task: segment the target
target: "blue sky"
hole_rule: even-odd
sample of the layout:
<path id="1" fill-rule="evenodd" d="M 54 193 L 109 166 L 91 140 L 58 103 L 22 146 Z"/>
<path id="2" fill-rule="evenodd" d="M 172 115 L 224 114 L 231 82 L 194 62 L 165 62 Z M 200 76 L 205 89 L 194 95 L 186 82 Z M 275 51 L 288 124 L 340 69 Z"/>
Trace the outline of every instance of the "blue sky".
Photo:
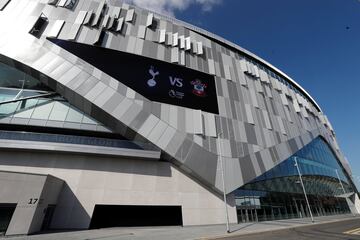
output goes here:
<path id="1" fill-rule="evenodd" d="M 213 6 L 212 11 L 203 11 L 201 5 L 197 4 L 189 5 L 187 9 L 180 11 L 175 9 L 174 13 L 176 17 L 213 32 L 247 49 L 271 63 L 289 75 L 305 88 L 316 100 L 330 120 L 335 130 L 340 147 L 352 166 L 354 175 L 360 176 L 360 98 L 359 94 L 360 88 L 360 1 L 352 0 L 306 0 L 300 1 L 278 0 L 223 0 L 220 4 Z"/>

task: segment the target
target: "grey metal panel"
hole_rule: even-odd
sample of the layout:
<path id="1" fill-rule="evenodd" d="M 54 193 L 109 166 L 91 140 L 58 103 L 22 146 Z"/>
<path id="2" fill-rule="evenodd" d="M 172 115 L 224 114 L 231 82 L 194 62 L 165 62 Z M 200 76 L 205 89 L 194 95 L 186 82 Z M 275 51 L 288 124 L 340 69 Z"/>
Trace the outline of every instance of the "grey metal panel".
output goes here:
<path id="1" fill-rule="evenodd" d="M 144 39 L 145 38 L 146 30 L 146 26 L 140 25 L 138 31 L 138 38 Z"/>
<path id="2" fill-rule="evenodd" d="M 204 132 L 203 125 L 203 121 L 202 117 L 201 110 L 193 110 L 193 116 L 194 130 L 194 134 L 203 134 Z"/>
<path id="3" fill-rule="evenodd" d="M 124 21 L 124 18 L 119 18 L 117 22 L 116 32 L 120 32 L 122 29 Z"/>
<path id="4" fill-rule="evenodd" d="M 80 11 L 77 17 L 78 18 L 76 18 L 74 23 L 77 24 L 83 24 L 84 21 L 87 15 L 87 11 Z"/>
<path id="5" fill-rule="evenodd" d="M 192 47 L 192 51 L 195 55 L 198 51 L 198 46 L 196 42 L 193 42 L 191 43 Z"/>
<path id="6" fill-rule="evenodd" d="M 180 62 L 179 60 L 180 65 L 186 66 L 184 65 L 186 65 L 185 58 L 185 51 L 184 50 L 180 50 L 179 55 Z"/>
<path id="7" fill-rule="evenodd" d="M 148 137 L 148 136 L 160 120 L 160 119 L 156 117 L 153 115 L 149 115 L 147 119 L 143 122 L 143 125 L 139 128 L 138 133 L 142 135 L 143 136 Z"/>
<path id="8" fill-rule="evenodd" d="M 191 38 L 190 37 L 186 37 L 185 40 L 185 50 L 191 50 Z"/>
<path id="9" fill-rule="evenodd" d="M 179 49 L 177 47 L 173 47 L 171 50 L 171 61 L 172 63 L 176 63 L 179 62 Z"/>
<path id="10" fill-rule="evenodd" d="M 202 55 L 203 53 L 203 46 L 202 42 L 197 42 L 196 44 L 197 48 L 196 46 L 197 50 L 197 52 L 195 52 L 199 55 Z"/>
<path id="11" fill-rule="evenodd" d="M 107 1 L 103 0 L 99 3 L 99 5 L 95 13 L 95 16 L 92 22 L 91 26 L 94 27 L 98 25 L 99 23 L 100 18 L 106 3 L 106 2 Z"/>
<path id="12" fill-rule="evenodd" d="M 172 45 L 173 47 L 178 46 L 179 38 L 178 33 L 173 33 L 172 36 Z"/>
<path id="13" fill-rule="evenodd" d="M 166 45 L 172 45 L 173 43 L 173 36 L 171 32 L 167 33 L 166 34 Z"/>
<path id="14" fill-rule="evenodd" d="M 215 66 L 214 61 L 213 59 L 208 59 L 209 71 L 210 74 L 215 75 L 216 74 L 215 70 Z"/>
<path id="15" fill-rule="evenodd" d="M 53 38 L 57 38 L 65 22 L 64 20 L 56 20 L 51 30 L 47 35 L 49 37 Z"/>
<path id="16" fill-rule="evenodd" d="M 68 34 L 68 35 L 67 39 L 70 40 L 75 40 L 77 38 L 80 28 L 81 28 L 81 24 L 74 24 L 71 28 Z"/>
<path id="17" fill-rule="evenodd" d="M 180 36 L 178 37 L 180 45 L 179 43 L 179 45 L 180 49 L 184 49 L 185 47 L 185 37 L 184 36 Z"/>
<path id="18" fill-rule="evenodd" d="M 173 138 L 176 132 L 175 128 L 173 128 L 169 126 L 167 126 L 167 127 L 156 143 L 161 149 L 166 149 L 167 145 L 169 144 L 169 140 Z"/>
<path id="19" fill-rule="evenodd" d="M 272 129 L 272 127 L 270 121 L 269 116 L 267 112 L 268 111 L 262 110 L 263 115 L 265 123 L 266 128 L 270 130 Z"/>
<path id="20" fill-rule="evenodd" d="M 110 16 L 109 14 L 106 14 L 104 17 L 102 24 L 103 29 L 104 28 L 107 28 L 109 24 Z"/>
<path id="21" fill-rule="evenodd" d="M 259 106 L 256 94 L 254 90 L 253 89 L 249 89 L 250 97 L 251 97 L 251 101 L 253 106 L 259 108 Z"/>
<path id="22" fill-rule="evenodd" d="M 92 10 L 90 11 L 88 11 L 84 20 L 83 23 L 85 25 L 89 24 L 91 19 L 93 15 L 94 14 Z"/>
<path id="23" fill-rule="evenodd" d="M 115 23 L 115 17 L 109 17 L 108 24 L 107 28 L 108 30 L 113 28 Z"/>
<path id="24" fill-rule="evenodd" d="M 58 1 L 59 0 L 48 0 L 47 4 L 52 5 L 57 5 Z"/>
<path id="25" fill-rule="evenodd" d="M 153 22 L 154 15 L 155 14 L 151 13 L 149 14 L 148 14 L 146 22 L 146 25 L 144 26 L 149 27 L 151 26 Z"/>
<path id="26" fill-rule="evenodd" d="M 94 44 L 101 45 L 100 40 L 101 40 L 101 36 L 103 31 L 103 29 L 98 30 L 100 31 L 96 31 L 96 34 L 92 42 L 92 44 Z"/>
<path id="27" fill-rule="evenodd" d="M 230 70 L 230 66 L 228 65 L 224 65 L 225 78 L 228 80 L 232 80 Z"/>
<path id="28" fill-rule="evenodd" d="M 166 30 L 165 29 L 161 29 L 160 31 L 159 38 L 159 43 L 165 43 L 166 37 Z"/>
<path id="29" fill-rule="evenodd" d="M 132 22 L 134 17 L 135 11 L 134 9 L 129 9 L 126 14 L 125 21 L 126 22 Z"/>
<path id="30" fill-rule="evenodd" d="M 247 121 L 248 123 L 255 124 L 253 116 L 251 109 L 251 106 L 249 104 L 245 104 L 245 106 Z"/>
<path id="31" fill-rule="evenodd" d="M 67 1 L 68 0 L 59 0 L 59 3 L 58 1 L 57 6 L 62 7 L 64 7 Z"/>
<path id="32" fill-rule="evenodd" d="M 112 17 L 116 18 L 116 19 L 120 18 L 121 8 L 121 7 L 116 6 L 114 7 L 113 8 Z"/>
<path id="33" fill-rule="evenodd" d="M 215 118 L 213 114 L 207 113 L 203 113 L 205 117 L 205 133 L 207 136 L 216 137 L 217 135 L 217 131 L 216 127 Z"/>
<path id="34" fill-rule="evenodd" d="M 211 182 L 215 182 L 216 171 L 217 167 L 217 155 L 211 153 L 207 151 L 202 151 L 200 146 L 196 145 L 198 144 L 193 144 L 186 158 L 185 163 L 190 169 L 196 169 L 198 174 L 202 176 L 204 180 Z M 205 162 L 207 163 L 205 164 L 201 164 Z"/>
<path id="35" fill-rule="evenodd" d="M 159 121 L 152 130 L 149 134 L 147 138 L 151 140 L 151 142 L 157 142 L 164 132 L 166 128 L 168 125 L 162 121 Z"/>
<path id="36" fill-rule="evenodd" d="M 86 94 L 84 97 L 90 101 L 94 101 L 96 97 L 100 95 L 100 94 L 106 87 L 106 85 L 100 81 L 98 81 L 96 85 L 88 92 Z"/>
<path id="37" fill-rule="evenodd" d="M 67 71 L 60 77 L 58 81 L 63 85 L 67 85 L 68 81 L 69 82 L 80 74 L 81 70 L 79 67 L 75 66 L 72 67 L 72 68 Z"/>

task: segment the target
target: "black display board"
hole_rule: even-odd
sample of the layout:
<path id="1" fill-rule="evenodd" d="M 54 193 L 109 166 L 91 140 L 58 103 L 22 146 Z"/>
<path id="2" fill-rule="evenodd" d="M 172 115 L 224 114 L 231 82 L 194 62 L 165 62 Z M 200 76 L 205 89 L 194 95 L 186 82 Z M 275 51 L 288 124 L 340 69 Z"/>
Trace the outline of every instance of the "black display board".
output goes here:
<path id="1" fill-rule="evenodd" d="M 150 100 L 165 103 L 171 104 L 218 114 L 218 107 L 216 90 L 214 77 L 210 75 L 181 66 L 137 55 L 90 45 L 55 39 L 49 39 L 49 40 L 82 59 L 104 72 L 126 85 Z"/>

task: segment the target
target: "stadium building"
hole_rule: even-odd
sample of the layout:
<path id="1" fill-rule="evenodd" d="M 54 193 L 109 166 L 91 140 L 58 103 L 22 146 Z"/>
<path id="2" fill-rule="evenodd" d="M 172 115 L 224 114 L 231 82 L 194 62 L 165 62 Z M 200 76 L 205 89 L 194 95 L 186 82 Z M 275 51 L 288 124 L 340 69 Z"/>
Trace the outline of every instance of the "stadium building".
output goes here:
<path id="1" fill-rule="evenodd" d="M 227 206 L 230 223 L 259 221 L 350 213 L 358 213 L 360 209 L 358 193 L 351 178 L 351 168 L 338 147 L 332 126 L 317 103 L 301 86 L 280 70 L 248 51 L 218 36 L 184 22 L 126 4 L 118 0 L 0 0 L 0 232 L 7 235 L 35 233 L 47 229 L 83 229 L 120 226 L 198 225 L 221 224 L 225 222 L 223 191 L 227 197 Z"/>

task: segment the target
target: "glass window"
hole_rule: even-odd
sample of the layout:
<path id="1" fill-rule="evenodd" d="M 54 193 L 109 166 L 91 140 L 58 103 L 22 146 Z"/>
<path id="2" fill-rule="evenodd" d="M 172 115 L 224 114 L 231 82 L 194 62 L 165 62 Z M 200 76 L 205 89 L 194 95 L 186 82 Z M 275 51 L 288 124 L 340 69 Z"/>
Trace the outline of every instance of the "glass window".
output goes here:
<path id="1" fill-rule="evenodd" d="M 34 110 L 34 107 L 37 105 L 38 99 L 30 99 L 22 101 L 21 101 L 14 116 L 14 117 L 23 118 L 30 118 Z"/>
<path id="2" fill-rule="evenodd" d="M 0 62 L 0 102 L 18 99 L 19 101 L 0 105 L 0 118 L 6 118 L 6 122 L 9 122 L 13 116 L 16 118 L 15 124 L 32 124 L 40 120 L 43 125 L 49 120 L 60 124 L 53 127 L 79 128 L 78 129 L 84 128 L 88 130 L 103 131 L 110 131 L 104 127 L 99 127 L 97 130 L 97 126 L 103 126 L 91 117 L 85 116 L 84 118 L 84 113 L 73 107 L 63 98 L 58 95 L 53 95 L 49 98 L 43 97 L 35 97 L 38 95 L 45 94 L 53 91 L 42 83 L 37 79 L 22 71 L 8 65 L 4 63 Z M 33 97 L 35 98 L 24 100 L 19 100 L 20 98 Z M 26 121 L 25 119 L 31 119 L 38 119 L 36 120 Z M 68 122 L 67 125 L 62 124 L 61 122 Z"/>
<path id="3" fill-rule="evenodd" d="M 8 89 L 0 88 L 0 99 L 1 101 L 5 101 L 12 100 L 16 95 L 19 91 L 17 90 L 12 89 Z"/>
<path id="4" fill-rule="evenodd" d="M 342 169 L 336 157 L 332 152 L 327 144 L 320 136 L 295 154 L 298 162 L 301 173 L 303 176 L 304 183 L 310 194 L 316 194 L 328 196 L 334 196 L 335 193 L 339 193 L 339 180 L 336 171 L 337 168 L 341 179 L 343 179 L 345 189 L 351 189 L 347 175 Z M 287 192 L 291 192 L 301 194 L 301 189 L 298 184 L 299 180 L 298 173 L 294 164 L 294 157 L 289 158 L 255 179 L 248 184 L 244 185 L 244 189 L 253 190 L 262 190 L 286 193 Z"/>
<path id="5" fill-rule="evenodd" d="M 60 102 L 55 102 L 54 106 L 49 117 L 49 120 L 61 121 L 65 121 L 65 119 L 69 110 L 69 104 L 65 102 L 62 102 L 58 101 Z"/>
<path id="6" fill-rule="evenodd" d="M 0 105 L 0 117 L 6 117 L 13 114 L 16 110 L 18 106 L 19 103 L 17 102 L 13 103 L 4 104 Z"/>
<path id="7" fill-rule="evenodd" d="M 43 84 L 38 80 L 27 74 L 21 71 L 0 62 L 0 87 L 13 88 L 22 88 L 26 89 L 43 90 L 51 90 Z"/>
<path id="8" fill-rule="evenodd" d="M 83 113 L 73 107 L 70 107 L 65 121 L 70 122 L 81 123 L 84 115 L 83 114 Z"/>
<path id="9" fill-rule="evenodd" d="M 82 123 L 87 124 L 97 124 L 97 122 L 91 118 L 85 115 L 84 116 Z"/>
<path id="10" fill-rule="evenodd" d="M 39 119 L 46 120 L 48 119 L 51 111 L 53 107 L 54 103 L 49 100 L 42 99 L 40 100 L 39 100 L 35 109 L 31 117 L 31 118 L 35 119 Z"/>

